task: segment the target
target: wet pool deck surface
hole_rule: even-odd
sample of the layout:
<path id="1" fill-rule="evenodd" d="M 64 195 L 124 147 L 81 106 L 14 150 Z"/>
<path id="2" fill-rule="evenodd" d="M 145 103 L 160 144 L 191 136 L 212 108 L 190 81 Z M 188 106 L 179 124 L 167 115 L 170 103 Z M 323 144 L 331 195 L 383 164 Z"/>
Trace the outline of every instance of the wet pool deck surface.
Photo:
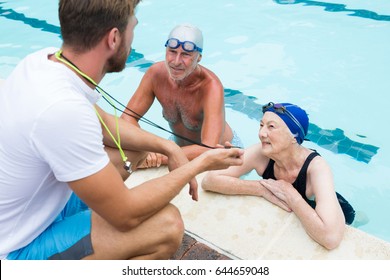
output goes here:
<path id="1" fill-rule="evenodd" d="M 218 252 L 207 245 L 203 243 L 198 241 L 194 238 L 187 234 L 184 234 L 183 241 L 180 247 L 177 251 L 172 257 L 171 260 L 232 260 L 232 258 Z"/>

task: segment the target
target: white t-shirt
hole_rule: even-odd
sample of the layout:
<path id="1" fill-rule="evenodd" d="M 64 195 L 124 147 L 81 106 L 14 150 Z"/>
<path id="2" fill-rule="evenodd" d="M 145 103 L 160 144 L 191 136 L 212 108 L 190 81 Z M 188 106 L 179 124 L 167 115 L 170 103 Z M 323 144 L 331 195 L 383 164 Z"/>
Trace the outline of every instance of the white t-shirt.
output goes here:
<path id="1" fill-rule="evenodd" d="M 49 226 L 65 206 L 72 192 L 67 183 L 96 173 L 108 164 L 109 159 L 104 149 L 102 129 L 93 107 L 100 96 L 72 71 L 63 64 L 48 60 L 48 54 L 53 54 L 58 49 L 48 48 L 30 55 L 20 63 L 9 77 L 0 87 L 0 259 L 5 258 L 7 254 L 28 244 Z"/>

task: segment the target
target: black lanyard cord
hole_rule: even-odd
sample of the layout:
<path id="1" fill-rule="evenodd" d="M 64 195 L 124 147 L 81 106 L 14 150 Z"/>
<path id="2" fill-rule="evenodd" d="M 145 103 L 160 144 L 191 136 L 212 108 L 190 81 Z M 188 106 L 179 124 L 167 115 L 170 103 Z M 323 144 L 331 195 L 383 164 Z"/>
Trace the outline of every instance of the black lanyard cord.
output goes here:
<path id="1" fill-rule="evenodd" d="M 148 124 L 159 129 L 169 133 L 175 136 L 191 143 L 194 144 L 211 149 L 215 149 L 217 147 L 212 147 L 200 142 L 198 142 L 183 136 L 175 133 L 159 125 L 140 115 L 134 111 L 124 105 L 116 99 L 110 95 L 101 88 L 99 86 L 99 90 L 104 91 L 104 93 L 114 100 L 116 102 L 126 109 L 130 111 L 132 114 L 129 113 L 119 108 L 113 104 L 104 96 L 103 97 L 104 100 L 108 103 L 115 109 L 129 116 Z"/>
<path id="2" fill-rule="evenodd" d="M 115 109 L 121 112 L 138 120 L 140 120 L 150 125 L 159 129 L 167 132 L 190 143 L 194 144 L 211 149 L 215 149 L 217 147 L 212 147 L 202 143 L 193 140 L 170 131 L 151 121 L 139 114 L 124 105 L 119 101 L 108 93 L 82 72 L 74 63 L 64 56 L 61 51 L 59 55 L 77 70 L 85 80 L 92 84 L 95 88 L 102 96 L 105 101 Z M 124 110 L 118 108 L 109 100 L 102 93 L 102 92 L 106 95 L 124 108 Z M 127 113 L 125 110 L 129 110 L 132 114 Z"/>

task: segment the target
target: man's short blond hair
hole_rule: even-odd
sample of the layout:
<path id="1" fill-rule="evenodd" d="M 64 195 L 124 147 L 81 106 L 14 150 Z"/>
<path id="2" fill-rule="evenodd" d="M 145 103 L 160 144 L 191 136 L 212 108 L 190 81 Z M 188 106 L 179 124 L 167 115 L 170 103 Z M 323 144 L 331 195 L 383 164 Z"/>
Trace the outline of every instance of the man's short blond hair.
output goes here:
<path id="1" fill-rule="evenodd" d="M 60 0 L 59 5 L 59 17 L 61 29 L 61 33 L 64 45 L 70 46 L 76 51 L 84 52 L 94 47 L 106 34 L 110 30 L 116 27 L 122 33 L 124 32 L 128 23 L 130 16 L 134 15 L 136 7 L 141 0 L 82 0 Z"/>

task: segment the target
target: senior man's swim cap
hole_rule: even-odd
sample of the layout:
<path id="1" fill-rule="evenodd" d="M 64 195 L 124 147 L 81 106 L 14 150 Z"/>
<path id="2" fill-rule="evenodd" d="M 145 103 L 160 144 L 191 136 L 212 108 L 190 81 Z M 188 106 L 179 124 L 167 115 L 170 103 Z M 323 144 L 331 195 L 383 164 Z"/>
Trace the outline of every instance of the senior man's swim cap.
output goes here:
<path id="1" fill-rule="evenodd" d="M 180 24 L 173 28 L 168 37 L 168 39 L 174 38 L 177 39 L 182 42 L 187 41 L 189 41 L 195 44 L 198 48 L 203 49 L 203 38 L 202 31 L 198 28 L 195 26 L 185 23 L 187 24 Z"/>
<path id="2" fill-rule="evenodd" d="M 307 113 L 303 109 L 296 105 L 289 103 L 281 103 L 275 104 L 271 102 L 267 105 L 263 106 L 263 113 L 268 111 L 276 113 L 286 124 L 292 133 L 292 134 L 296 135 L 295 138 L 300 145 L 304 140 L 306 135 L 307 135 L 309 123 L 309 119 Z"/>

